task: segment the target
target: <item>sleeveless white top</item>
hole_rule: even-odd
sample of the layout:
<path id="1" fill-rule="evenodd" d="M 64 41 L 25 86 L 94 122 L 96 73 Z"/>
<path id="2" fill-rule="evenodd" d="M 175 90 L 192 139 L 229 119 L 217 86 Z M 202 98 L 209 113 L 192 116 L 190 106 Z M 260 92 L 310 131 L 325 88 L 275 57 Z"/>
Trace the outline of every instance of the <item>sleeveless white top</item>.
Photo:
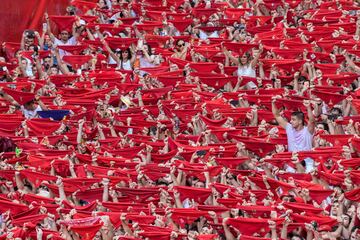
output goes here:
<path id="1" fill-rule="evenodd" d="M 237 75 L 240 76 L 254 77 L 254 78 L 256 77 L 256 73 L 255 68 L 254 70 L 251 66 L 251 64 L 247 65 L 241 66 L 240 65 L 238 66 Z"/>
<path id="2" fill-rule="evenodd" d="M 122 69 L 125 70 L 133 70 L 131 64 L 130 60 L 126 60 L 128 61 L 122 62 Z M 119 63 L 118 67 L 121 67 L 121 61 L 120 64 Z"/>
<path id="3" fill-rule="evenodd" d="M 256 71 L 251 66 L 251 64 L 247 65 L 239 66 L 238 65 L 237 76 L 241 76 L 250 77 L 256 78 Z M 251 81 L 247 83 L 246 86 L 247 89 L 253 89 L 257 87 L 255 83 Z"/>
<path id="4" fill-rule="evenodd" d="M 306 126 L 301 130 L 299 131 L 295 130 L 289 122 L 286 126 L 286 130 L 288 143 L 288 151 L 291 152 L 304 151 L 311 150 L 312 148 L 312 134 L 311 134 Z"/>

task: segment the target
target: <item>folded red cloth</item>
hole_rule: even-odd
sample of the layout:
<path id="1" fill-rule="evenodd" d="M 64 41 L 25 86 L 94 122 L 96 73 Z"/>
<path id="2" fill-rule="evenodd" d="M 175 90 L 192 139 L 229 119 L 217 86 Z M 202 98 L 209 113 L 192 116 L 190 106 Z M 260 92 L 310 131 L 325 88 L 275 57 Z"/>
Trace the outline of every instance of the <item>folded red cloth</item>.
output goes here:
<path id="1" fill-rule="evenodd" d="M 57 26 L 60 32 L 65 30 L 69 32 L 69 33 L 72 32 L 72 27 L 75 21 L 76 21 L 76 17 L 74 16 L 59 16 L 51 15 L 53 16 L 49 16 L 49 17 Z"/>
<path id="2" fill-rule="evenodd" d="M 35 94 L 33 93 L 28 92 L 24 92 L 13 90 L 8 88 L 4 88 L 3 91 L 9 95 L 14 98 L 15 101 L 22 105 L 33 100 L 35 98 Z"/>
<path id="3" fill-rule="evenodd" d="M 44 220 L 47 216 L 47 214 L 37 214 L 35 215 L 31 215 L 19 218 L 14 219 L 12 220 L 12 224 L 16 226 L 24 226 L 24 224 L 29 223 L 35 224 L 35 225 L 39 223 Z"/>
<path id="4" fill-rule="evenodd" d="M 70 230 L 80 235 L 81 237 L 81 239 L 89 240 L 94 239 L 94 238 L 98 231 L 102 228 L 103 224 L 104 223 L 95 223 L 97 224 L 85 225 L 74 225 L 70 227 Z"/>
<path id="5" fill-rule="evenodd" d="M 10 201 L 1 200 L 0 198 L 0 209 L 3 213 L 9 210 L 11 214 L 16 215 L 28 210 L 28 206 L 21 204 Z"/>
<path id="6" fill-rule="evenodd" d="M 238 218 L 229 218 L 226 222 L 226 224 L 228 224 L 239 230 L 241 234 L 247 235 L 251 235 L 255 233 L 256 232 L 263 235 L 269 231 L 269 226 L 268 219 L 248 218 L 244 218 L 240 217 Z"/>
<path id="7" fill-rule="evenodd" d="M 177 186 L 173 188 L 176 189 L 180 194 L 180 199 L 183 201 L 188 198 L 191 200 L 192 199 L 199 203 L 204 203 L 211 194 L 211 189 L 199 188 L 183 186 Z"/>
<path id="8" fill-rule="evenodd" d="M 92 56 L 86 55 L 67 55 L 63 57 L 63 61 L 67 62 L 75 68 L 80 68 L 81 66 L 82 65 L 88 62 L 92 59 Z"/>
<path id="9" fill-rule="evenodd" d="M 346 192 L 345 193 L 345 197 L 350 200 L 353 201 L 355 201 L 360 202 L 360 188 L 359 188 Z"/>

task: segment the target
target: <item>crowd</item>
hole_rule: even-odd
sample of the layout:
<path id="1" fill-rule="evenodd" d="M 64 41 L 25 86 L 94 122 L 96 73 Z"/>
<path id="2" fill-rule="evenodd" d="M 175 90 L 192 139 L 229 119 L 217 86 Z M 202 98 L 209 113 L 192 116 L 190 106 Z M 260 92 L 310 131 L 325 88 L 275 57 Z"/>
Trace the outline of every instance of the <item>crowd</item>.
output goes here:
<path id="1" fill-rule="evenodd" d="M 343 239 L 360 240 L 360 235 L 360 62 L 360 2 L 356 0 L 160 0 L 72 0 L 65 16 L 44 15 L 42 30 L 26 29 L 18 43 L 3 42 L 0 60 L 0 239 L 81 239 L 218 240 L 290 239 L 295 240 Z"/>

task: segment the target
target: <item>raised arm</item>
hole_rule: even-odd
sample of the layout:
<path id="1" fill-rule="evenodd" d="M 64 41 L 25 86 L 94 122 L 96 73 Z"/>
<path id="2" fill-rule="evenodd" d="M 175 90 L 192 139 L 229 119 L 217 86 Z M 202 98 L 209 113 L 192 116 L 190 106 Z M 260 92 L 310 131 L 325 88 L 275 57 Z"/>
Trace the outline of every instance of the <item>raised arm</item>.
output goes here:
<path id="1" fill-rule="evenodd" d="M 272 100 L 272 112 L 275 118 L 279 125 L 285 129 L 286 129 L 286 127 L 288 123 L 284 118 L 280 116 L 280 113 L 277 107 L 276 106 L 276 101 L 277 97 L 274 97 Z"/>
<path id="2" fill-rule="evenodd" d="M 308 118 L 308 120 L 307 127 L 310 133 L 312 134 L 314 133 L 315 125 L 315 118 L 312 111 L 311 105 L 309 100 L 304 100 L 304 102 L 303 103 L 307 110 Z"/>
<path id="3" fill-rule="evenodd" d="M 44 15 L 47 25 L 47 32 L 49 36 L 51 41 L 54 43 L 56 38 L 55 37 L 51 30 L 51 27 L 48 13 L 45 13 Z"/>
<path id="4" fill-rule="evenodd" d="M 239 64 L 239 59 L 235 57 L 224 47 L 223 46 L 223 51 L 226 57 L 228 57 L 230 61 L 231 61 L 237 65 Z"/>
<path id="5" fill-rule="evenodd" d="M 255 68 L 263 51 L 263 45 L 261 44 L 259 44 L 259 48 L 257 53 L 254 58 L 251 62 L 251 67 L 254 68 Z"/>

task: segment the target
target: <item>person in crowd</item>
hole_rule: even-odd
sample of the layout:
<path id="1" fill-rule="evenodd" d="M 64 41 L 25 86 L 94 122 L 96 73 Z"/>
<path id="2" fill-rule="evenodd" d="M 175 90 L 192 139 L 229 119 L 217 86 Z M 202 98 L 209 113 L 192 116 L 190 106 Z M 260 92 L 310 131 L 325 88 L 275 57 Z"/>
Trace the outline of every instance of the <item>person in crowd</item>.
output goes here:
<path id="1" fill-rule="evenodd" d="M 360 7 L 358 1 L 213 1 L 131 1 L 108 0 L 90 1 L 73 0 L 63 16 L 45 14 L 42 32 L 26 28 L 18 43 L 3 43 L 0 58 L 0 193 L 0 239 L 100 239 L 104 240 L 155 239 L 227 240 L 244 239 L 353 239 L 360 239 L 360 164 L 359 69 Z"/>

